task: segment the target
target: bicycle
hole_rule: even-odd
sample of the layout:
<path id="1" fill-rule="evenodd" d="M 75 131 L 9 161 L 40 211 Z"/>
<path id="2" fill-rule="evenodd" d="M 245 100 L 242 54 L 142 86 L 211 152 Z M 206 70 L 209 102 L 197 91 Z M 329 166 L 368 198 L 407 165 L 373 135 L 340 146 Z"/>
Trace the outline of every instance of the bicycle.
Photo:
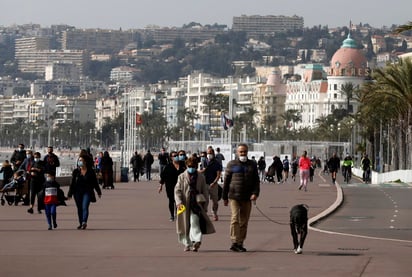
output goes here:
<path id="1" fill-rule="evenodd" d="M 351 178 L 351 167 L 347 166 L 346 168 L 345 166 L 344 178 L 344 180 L 348 185 Z"/>

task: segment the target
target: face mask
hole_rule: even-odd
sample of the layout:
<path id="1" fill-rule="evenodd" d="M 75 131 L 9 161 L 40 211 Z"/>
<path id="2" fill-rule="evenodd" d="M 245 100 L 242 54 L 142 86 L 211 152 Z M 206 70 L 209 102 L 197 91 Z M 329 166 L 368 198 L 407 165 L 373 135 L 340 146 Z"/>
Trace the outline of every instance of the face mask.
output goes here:
<path id="1" fill-rule="evenodd" d="M 26 156 L 29 160 L 32 156 L 31 154 L 27 154 Z"/>
<path id="2" fill-rule="evenodd" d="M 207 154 L 207 159 L 210 160 L 214 158 L 214 155 L 212 154 Z"/>
<path id="3" fill-rule="evenodd" d="M 20 153 L 21 152 L 25 150 L 23 148 L 19 148 Z"/>
<path id="4" fill-rule="evenodd" d="M 180 161 L 184 161 L 185 159 L 185 155 L 179 155 L 179 159 Z"/>
<path id="5" fill-rule="evenodd" d="M 206 161 L 206 157 L 201 157 L 201 161 L 204 162 L 202 161 Z"/>
<path id="6" fill-rule="evenodd" d="M 46 181 L 49 182 L 53 181 L 53 178 L 52 177 L 48 177 L 47 176 Z"/>
<path id="7" fill-rule="evenodd" d="M 77 165 L 79 166 L 77 167 L 82 167 L 83 165 L 83 161 L 78 161 Z"/>
<path id="8" fill-rule="evenodd" d="M 190 166 L 187 170 L 189 174 L 193 174 L 198 170 L 195 168 L 191 167 Z"/>
<path id="9" fill-rule="evenodd" d="M 247 160 L 247 156 L 239 156 L 239 160 L 242 162 L 246 162 Z"/>
<path id="10" fill-rule="evenodd" d="M 36 162 L 40 161 L 40 159 L 38 158 L 34 158 L 35 163 Z"/>
<path id="11" fill-rule="evenodd" d="M 174 158 L 173 156 L 173 160 L 177 162 L 178 160 L 179 162 L 179 156 L 175 156 Z"/>

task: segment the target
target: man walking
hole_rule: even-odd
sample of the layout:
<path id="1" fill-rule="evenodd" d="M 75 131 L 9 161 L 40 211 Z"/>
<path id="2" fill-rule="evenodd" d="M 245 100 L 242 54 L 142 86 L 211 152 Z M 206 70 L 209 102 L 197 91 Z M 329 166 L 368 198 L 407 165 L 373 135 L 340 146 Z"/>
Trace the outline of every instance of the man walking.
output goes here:
<path id="1" fill-rule="evenodd" d="M 44 158 L 45 168 L 45 174 L 50 173 L 54 175 L 52 176 L 56 176 L 56 168 L 59 167 L 60 167 L 60 163 L 59 159 L 55 153 L 53 153 L 53 148 L 52 146 L 48 146 L 47 151 L 47 153 Z"/>
<path id="2" fill-rule="evenodd" d="M 159 174 L 161 174 L 168 163 L 169 165 L 169 155 L 165 150 L 165 148 L 162 148 L 160 153 L 158 154 L 159 168 Z"/>
<path id="3" fill-rule="evenodd" d="M 139 178 L 141 170 L 142 165 L 143 167 L 143 162 L 142 157 L 138 153 L 136 150 L 130 161 L 130 163 L 132 166 L 133 174 L 134 178 L 134 182 L 138 181 L 139 183 Z"/>
<path id="4" fill-rule="evenodd" d="M 225 175 L 223 191 L 223 197 L 225 207 L 230 203 L 231 213 L 230 236 L 232 243 L 230 250 L 236 252 L 245 252 L 247 251 L 243 246 L 247 233 L 248 223 L 251 211 L 252 201 L 256 201 L 259 195 L 260 189 L 260 183 L 256 164 L 247 158 L 248 150 L 248 146 L 245 144 L 239 144 L 237 150 L 237 159 L 233 160 L 228 163 L 225 171 Z"/>
<path id="5" fill-rule="evenodd" d="M 334 185 L 336 181 L 336 174 L 340 167 L 340 160 L 337 156 L 336 152 L 334 152 L 332 156 L 329 160 L 328 162 L 329 172 L 330 172 L 332 176 L 332 181 Z"/>
<path id="6" fill-rule="evenodd" d="M 215 153 L 213 148 L 207 148 L 207 155 L 206 164 L 204 169 L 200 171 L 204 173 L 206 181 L 209 187 L 209 192 L 210 200 L 212 200 L 212 209 L 213 217 L 214 221 L 218 221 L 218 217 L 217 213 L 218 207 L 218 182 L 221 176 L 222 167 L 220 163 L 215 159 Z"/>
<path id="7" fill-rule="evenodd" d="M 150 150 L 147 150 L 147 152 L 144 157 L 143 159 L 143 163 L 145 170 L 146 175 L 146 179 L 147 181 L 151 180 L 151 168 L 154 161 L 153 155 L 151 154 Z"/>

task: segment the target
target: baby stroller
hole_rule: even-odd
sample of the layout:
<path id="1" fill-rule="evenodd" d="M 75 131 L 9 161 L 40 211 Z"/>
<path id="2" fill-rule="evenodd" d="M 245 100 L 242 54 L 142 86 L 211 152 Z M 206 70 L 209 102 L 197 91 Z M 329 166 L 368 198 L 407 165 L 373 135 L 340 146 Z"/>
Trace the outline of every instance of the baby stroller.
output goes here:
<path id="1" fill-rule="evenodd" d="M 265 180 L 267 182 L 271 182 L 275 183 L 275 178 L 274 180 L 275 172 L 275 167 L 272 163 L 271 167 L 270 165 L 267 172 L 266 171 Z"/>
<path id="2" fill-rule="evenodd" d="M 13 177 L 10 182 L 5 185 L 4 186 L 0 191 L 1 192 L 1 196 L 0 201 L 1 205 L 5 205 L 6 201 L 9 205 L 14 205 L 12 204 L 18 205 L 19 202 L 23 202 L 25 201 L 25 197 L 27 197 L 27 191 L 25 195 L 24 188 L 25 182 L 26 180 L 25 175 L 25 171 L 23 170 L 19 170 L 14 173 Z"/>
<path id="3" fill-rule="evenodd" d="M 271 182 L 275 183 L 274 176 L 266 174 L 265 179 L 264 178 L 265 182 Z"/>

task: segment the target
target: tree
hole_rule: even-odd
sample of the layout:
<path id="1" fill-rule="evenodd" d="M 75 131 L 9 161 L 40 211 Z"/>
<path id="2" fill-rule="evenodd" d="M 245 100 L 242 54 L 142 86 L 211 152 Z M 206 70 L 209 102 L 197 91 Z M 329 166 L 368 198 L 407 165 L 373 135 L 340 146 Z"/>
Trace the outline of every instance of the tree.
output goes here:
<path id="1" fill-rule="evenodd" d="M 407 24 L 401 25 L 395 29 L 395 33 L 399 33 L 397 34 L 404 32 L 412 30 L 412 21 L 408 22 Z"/>
<path id="2" fill-rule="evenodd" d="M 294 129 L 294 124 L 299 122 L 303 119 L 299 110 L 291 109 L 286 111 L 285 112 L 285 113 L 280 116 L 285 120 L 285 127 L 288 129 Z"/>
<path id="3" fill-rule="evenodd" d="M 203 102 L 206 106 L 205 108 L 207 109 L 209 125 L 208 127 L 209 129 L 209 136 L 211 136 L 211 130 L 218 125 L 220 125 L 220 116 L 221 112 L 227 111 L 229 104 L 229 97 L 224 95 L 212 93 L 209 93 L 205 98 L 204 102 Z M 215 125 L 212 123 L 218 123 Z"/>
<path id="4" fill-rule="evenodd" d="M 346 96 L 347 104 L 347 114 L 353 112 L 353 109 L 351 105 L 350 106 L 350 101 L 351 101 L 354 95 L 355 88 L 353 83 L 349 82 L 343 84 L 340 91 L 341 93 L 342 94 Z"/>
<path id="5" fill-rule="evenodd" d="M 358 118 L 359 118 L 365 129 L 374 130 L 374 134 L 378 134 L 377 130 L 381 128 L 382 124 L 386 124 L 392 128 L 391 132 L 387 131 L 392 137 L 392 156 L 395 169 L 403 169 L 410 168 L 412 159 L 411 154 L 412 144 L 411 137 L 412 103 L 412 61 L 409 59 L 400 59 L 398 63 L 388 65 L 384 68 L 375 70 L 373 74 L 374 82 L 364 85 L 361 90 L 361 104 Z"/>

